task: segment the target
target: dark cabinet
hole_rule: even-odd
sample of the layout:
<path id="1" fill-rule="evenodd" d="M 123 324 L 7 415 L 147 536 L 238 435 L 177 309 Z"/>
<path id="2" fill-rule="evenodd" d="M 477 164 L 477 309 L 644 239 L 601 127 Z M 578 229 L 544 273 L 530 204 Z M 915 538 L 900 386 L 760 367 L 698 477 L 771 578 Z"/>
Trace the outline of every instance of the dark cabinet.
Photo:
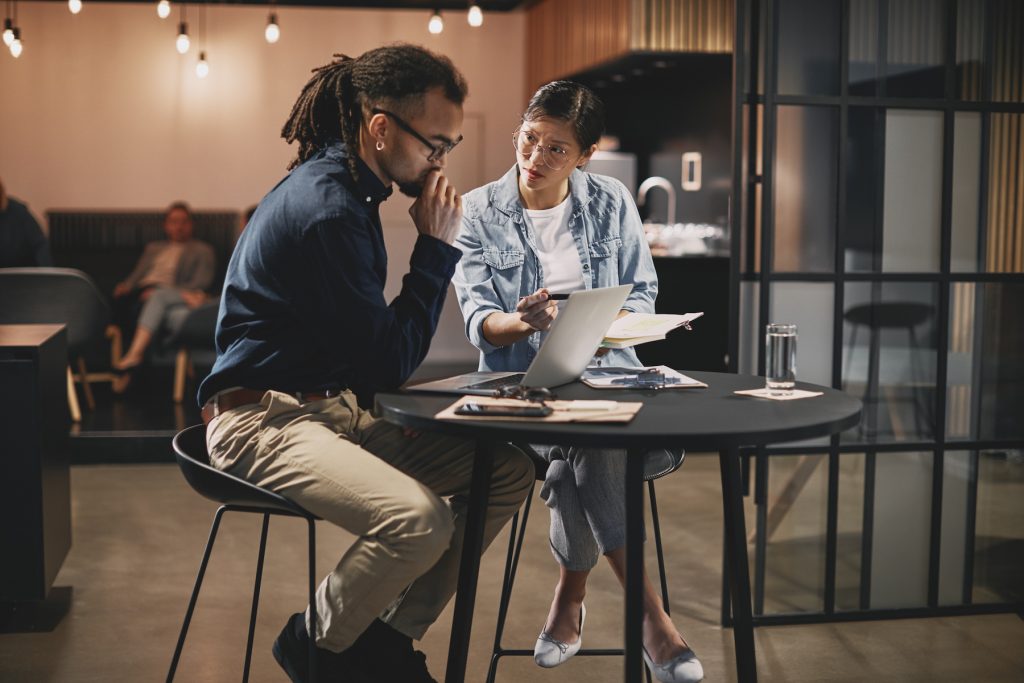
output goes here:
<path id="1" fill-rule="evenodd" d="M 14 604 L 45 600 L 70 547 L 71 532 L 68 448 L 69 414 L 67 400 L 67 357 L 66 334 L 64 325 L 0 325 L 0 486 L 0 598 L 0 603 Z"/>
<path id="2" fill-rule="evenodd" d="M 695 370 L 727 372 L 729 304 L 729 259 L 725 257 L 654 257 L 659 283 L 659 291 L 656 303 L 656 312 L 677 314 L 704 311 L 704 316 L 695 321 L 691 331 L 681 329 L 671 332 L 665 340 L 639 345 L 637 350 L 640 360 L 647 365 L 663 364 L 682 371 Z"/>

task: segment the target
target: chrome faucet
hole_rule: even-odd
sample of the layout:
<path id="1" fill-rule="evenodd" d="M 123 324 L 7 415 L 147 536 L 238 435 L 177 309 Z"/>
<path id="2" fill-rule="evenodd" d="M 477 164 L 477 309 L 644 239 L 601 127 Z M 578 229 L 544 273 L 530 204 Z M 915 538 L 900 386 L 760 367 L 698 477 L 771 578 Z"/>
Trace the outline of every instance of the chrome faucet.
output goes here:
<path id="1" fill-rule="evenodd" d="M 642 182 L 637 191 L 637 203 L 640 207 L 645 205 L 647 193 L 653 188 L 657 187 L 664 190 L 668 196 L 667 217 L 666 225 L 675 225 L 676 197 L 675 190 L 671 182 L 664 177 L 656 176 L 648 178 Z"/>

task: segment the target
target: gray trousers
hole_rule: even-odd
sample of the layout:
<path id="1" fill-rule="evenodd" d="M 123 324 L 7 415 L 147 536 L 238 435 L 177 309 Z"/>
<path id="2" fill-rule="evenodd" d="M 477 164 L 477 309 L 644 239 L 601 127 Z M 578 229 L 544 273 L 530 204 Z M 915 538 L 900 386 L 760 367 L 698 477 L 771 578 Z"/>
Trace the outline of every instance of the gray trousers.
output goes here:
<path id="1" fill-rule="evenodd" d="M 572 571 L 588 571 L 595 566 L 600 556 L 624 546 L 626 541 L 625 522 L 625 486 L 626 450 L 569 447 L 533 446 L 550 464 L 541 491 L 541 496 L 550 511 L 549 541 L 553 555 L 561 566 Z M 677 469 L 682 464 L 683 451 L 657 450 L 647 453 L 644 465 L 644 480 L 654 479 Z"/>
<path id="2" fill-rule="evenodd" d="M 180 290 L 170 287 L 157 287 L 144 303 L 140 312 L 137 325 L 151 332 L 154 336 L 164 327 L 169 337 L 177 333 L 183 324 L 189 309 L 181 295 Z"/>

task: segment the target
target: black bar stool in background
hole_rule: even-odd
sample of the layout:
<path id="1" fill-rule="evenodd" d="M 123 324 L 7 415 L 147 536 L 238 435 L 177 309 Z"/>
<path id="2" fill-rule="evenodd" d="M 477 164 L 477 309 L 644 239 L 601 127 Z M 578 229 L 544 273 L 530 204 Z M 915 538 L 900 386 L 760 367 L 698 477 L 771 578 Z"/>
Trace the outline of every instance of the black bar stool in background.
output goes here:
<path id="1" fill-rule="evenodd" d="M 216 513 L 167 677 L 168 683 L 173 680 L 221 519 L 226 510 L 262 514 L 263 520 L 242 682 L 248 681 L 269 521 L 271 515 L 298 517 L 306 520 L 308 528 L 309 605 L 310 609 L 311 633 L 316 633 L 317 617 L 315 603 L 316 578 L 315 569 L 315 522 L 318 518 L 285 498 L 211 466 L 206 446 L 206 425 L 198 425 L 184 429 L 172 441 L 176 459 L 185 478 L 195 491 L 207 498 L 221 504 Z M 315 639 L 311 637 L 309 644 L 309 670 L 311 680 L 315 680 L 316 662 Z"/>
<path id="2" fill-rule="evenodd" d="M 533 649 L 505 649 L 501 644 L 510 601 L 533 497 L 533 490 L 521 511 L 511 519 L 508 550 L 501 591 L 494 643 L 486 683 L 494 683 L 500 658 L 506 656 L 533 656 Z M 654 480 L 675 471 L 679 466 L 647 480 L 658 563 L 663 605 L 666 612 L 670 614 L 667 580 L 654 484 Z M 531 447 L 516 443 L 517 447 L 526 452 L 534 463 L 537 481 L 545 480 L 549 463 Z M 625 651 L 621 648 L 581 648 L 575 656 L 622 656 Z M 650 671 L 645 665 L 644 669 L 647 682 L 651 683 Z"/>
<path id="3" fill-rule="evenodd" d="M 878 434 L 878 424 L 880 350 L 880 333 L 887 329 L 904 329 L 908 336 L 911 391 L 911 401 L 914 412 L 914 426 L 919 438 L 931 438 L 934 430 L 934 411 L 921 386 L 926 373 L 925 368 L 919 368 L 919 356 L 922 349 L 915 330 L 934 316 L 934 308 L 928 304 L 913 302 L 876 302 L 857 305 L 845 310 L 844 319 L 852 325 L 849 346 L 847 353 L 845 377 L 850 370 L 859 326 L 867 327 L 869 332 L 868 366 L 865 388 L 862 398 L 865 409 L 865 418 L 859 427 L 862 436 L 873 440 Z"/>

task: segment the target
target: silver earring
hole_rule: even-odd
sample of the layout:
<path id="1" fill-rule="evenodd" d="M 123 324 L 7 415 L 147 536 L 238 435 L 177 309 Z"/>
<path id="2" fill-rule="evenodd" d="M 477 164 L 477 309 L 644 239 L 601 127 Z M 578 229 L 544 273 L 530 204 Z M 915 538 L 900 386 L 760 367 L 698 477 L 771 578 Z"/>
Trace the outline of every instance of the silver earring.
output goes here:
<path id="1" fill-rule="evenodd" d="M 382 141 L 378 140 L 376 143 L 376 150 L 381 152 L 384 148 L 384 144 Z"/>

